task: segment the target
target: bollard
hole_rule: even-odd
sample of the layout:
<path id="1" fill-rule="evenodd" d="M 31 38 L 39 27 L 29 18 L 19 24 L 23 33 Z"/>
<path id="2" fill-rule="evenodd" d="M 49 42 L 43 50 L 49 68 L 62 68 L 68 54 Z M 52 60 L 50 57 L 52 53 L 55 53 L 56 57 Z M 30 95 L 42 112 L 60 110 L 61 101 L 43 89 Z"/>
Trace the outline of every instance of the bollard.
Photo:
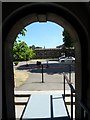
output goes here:
<path id="1" fill-rule="evenodd" d="M 43 64 L 42 67 L 42 83 L 44 83 L 43 71 Z"/>

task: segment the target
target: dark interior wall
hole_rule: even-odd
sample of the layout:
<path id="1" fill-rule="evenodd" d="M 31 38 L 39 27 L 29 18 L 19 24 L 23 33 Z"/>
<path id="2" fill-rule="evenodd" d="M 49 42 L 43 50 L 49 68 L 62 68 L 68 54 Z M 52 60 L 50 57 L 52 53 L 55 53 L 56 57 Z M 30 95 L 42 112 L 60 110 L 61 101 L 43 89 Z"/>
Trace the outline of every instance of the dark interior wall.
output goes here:
<path id="1" fill-rule="evenodd" d="M 0 120 L 2 117 L 2 58 L 1 60 L 2 54 L 2 30 L 1 25 L 2 21 L 2 17 L 0 17 L 0 57 L 1 55 L 0 60 L 0 67 L 1 65 L 0 70 Z M 0 1 L 0 16 L 2 16 L 2 3 Z"/>
<path id="2" fill-rule="evenodd" d="M 3 12 L 2 10 L 3 14 L 2 19 L 4 22 L 4 19 L 8 18 L 6 17 L 8 16 L 13 12 L 19 8 L 23 6 L 29 4 L 26 2 L 4 2 L 2 5 Z"/>
<path id="3" fill-rule="evenodd" d="M 65 7 L 74 13 L 74 14 L 80 18 L 80 19 L 84 24 L 88 29 L 87 19 L 88 21 L 90 9 L 89 7 L 89 3 L 78 2 L 72 3 L 74 2 L 64 2 L 66 3 L 62 2 L 56 2 L 56 4 L 60 5 Z M 6 20 L 7 16 L 8 16 L 13 12 L 19 8 L 24 6 L 25 5 L 31 4 L 28 2 L 9 2 L 11 3 L 7 2 L 4 2 L 2 5 L 3 12 L 2 10 L 3 14 L 2 17 L 3 22 L 5 18 Z"/>
<path id="4" fill-rule="evenodd" d="M 71 2 L 67 2 L 63 3 L 63 2 L 59 4 L 67 8 L 68 9 L 77 16 L 80 20 L 81 21 L 82 21 L 86 28 L 87 27 L 88 29 L 88 23 L 87 23 L 89 16 L 89 8 L 90 10 L 89 6 L 90 8 L 88 1 L 87 3 L 85 2 L 73 2 L 75 3 Z"/>

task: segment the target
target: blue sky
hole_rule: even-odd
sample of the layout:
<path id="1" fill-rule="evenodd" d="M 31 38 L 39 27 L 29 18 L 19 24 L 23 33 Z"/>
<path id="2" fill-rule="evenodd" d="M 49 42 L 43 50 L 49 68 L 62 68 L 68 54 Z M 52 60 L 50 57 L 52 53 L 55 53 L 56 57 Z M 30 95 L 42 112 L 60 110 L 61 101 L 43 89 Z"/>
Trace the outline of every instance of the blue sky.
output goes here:
<path id="1" fill-rule="evenodd" d="M 19 35 L 19 38 L 16 40 L 20 39 L 18 40 L 24 41 L 26 42 L 28 46 L 36 45 L 34 46 L 36 47 L 40 47 L 44 48 L 45 45 L 45 48 L 56 48 L 56 46 L 64 44 L 63 43 L 63 35 L 62 37 L 63 28 L 57 24 L 52 22 L 44 22 L 38 23 L 40 22 L 35 22 L 27 26 L 26 27 L 27 31 L 25 36 L 23 36 Z"/>

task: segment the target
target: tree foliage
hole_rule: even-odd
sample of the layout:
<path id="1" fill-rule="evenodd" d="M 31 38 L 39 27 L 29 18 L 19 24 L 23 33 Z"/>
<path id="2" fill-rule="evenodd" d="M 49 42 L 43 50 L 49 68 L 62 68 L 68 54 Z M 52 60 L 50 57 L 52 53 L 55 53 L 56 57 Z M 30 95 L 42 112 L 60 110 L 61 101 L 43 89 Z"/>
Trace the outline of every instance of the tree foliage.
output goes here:
<path id="1" fill-rule="evenodd" d="M 28 48 L 31 48 L 34 50 L 37 49 L 41 49 L 43 48 L 38 46 L 37 48 L 35 45 L 33 45 Z"/>
<path id="2" fill-rule="evenodd" d="M 34 57 L 35 55 L 34 51 L 31 49 L 33 48 L 29 48 L 27 44 L 23 41 L 21 43 L 21 40 L 15 40 L 13 46 L 13 58 L 16 62 L 17 61 L 21 60 L 19 61 L 23 60 L 27 60 Z M 19 38 L 19 36 L 20 35 L 25 36 L 27 30 L 25 29 L 27 28 L 23 28 L 19 33 L 16 38 Z"/>
<path id="3" fill-rule="evenodd" d="M 73 44 L 73 40 L 70 35 L 69 32 L 64 29 L 63 33 L 64 39 L 63 37 L 64 46 L 67 47 L 73 47 L 74 45 Z"/>
<path id="4" fill-rule="evenodd" d="M 26 60 L 33 58 L 35 56 L 35 52 L 30 48 L 29 48 L 27 44 L 23 41 L 21 43 L 20 39 L 17 43 L 17 41 L 14 42 L 13 51 L 13 59 L 18 61 L 21 60 L 19 61 Z"/>
<path id="5" fill-rule="evenodd" d="M 23 28 L 19 33 L 16 38 L 19 38 L 19 35 L 25 36 L 27 31 L 26 28 Z"/>
<path id="6" fill-rule="evenodd" d="M 35 46 L 35 45 L 33 45 L 28 48 L 32 48 L 34 51 L 36 47 Z"/>

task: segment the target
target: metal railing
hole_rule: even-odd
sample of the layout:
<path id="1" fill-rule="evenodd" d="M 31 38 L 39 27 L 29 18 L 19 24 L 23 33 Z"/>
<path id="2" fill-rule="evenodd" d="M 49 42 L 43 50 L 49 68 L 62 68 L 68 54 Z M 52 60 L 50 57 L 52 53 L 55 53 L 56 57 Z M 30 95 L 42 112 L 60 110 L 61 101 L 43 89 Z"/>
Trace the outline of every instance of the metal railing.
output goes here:
<path id="1" fill-rule="evenodd" d="M 14 97 L 16 98 L 20 98 L 24 97 L 27 98 L 25 97 L 29 98 L 30 96 L 30 94 L 15 94 Z M 22 101 L 18 101 L 16 102 L 15 100 L 15 105 L 26 105 L 27 103 L 27 101 L 23 102 Z"/>
<path id="2" fill-rule="evenodd" d="M 65 99 L 65 95 L 66 97 L 65 90 L 65 80 L 66 80 L 69 86 L 71 91 L 71 96 L 70 94 L 71 98 L 71 120 L 73 120 L 73 105 L 74 101 L 73 103 L 73 97 L 74 97 L 73 93 L 75 93 L 75 90 L 70 81 L 66 75 L 67 74 L 63 73 L 64 79 L 64 101 Z"/>
<path id="3" fill-rule="evenodd" d="M 90 118 L 90 110 L 84 103 L 80 101 L 79 103 L 82 109 L 82 113 L 83 111 L 82 116 L 82 120 L 88 120 L 88 115 Z"/>
<path id="4" fill-rule="evenodd" d="M 21 101 L 23 100 L 19 101 L 15 101 L 15 105 L 22 106 L 20 105 L 25 106 L 23 109 L 22 113 L 20 117 L 20 120 L 22 120 L 22 116 L 25 110 L 30 97 L 30 94 L 16 94 L 15 93 L 14 98 L 27 98 L 27 101 Z"/>

